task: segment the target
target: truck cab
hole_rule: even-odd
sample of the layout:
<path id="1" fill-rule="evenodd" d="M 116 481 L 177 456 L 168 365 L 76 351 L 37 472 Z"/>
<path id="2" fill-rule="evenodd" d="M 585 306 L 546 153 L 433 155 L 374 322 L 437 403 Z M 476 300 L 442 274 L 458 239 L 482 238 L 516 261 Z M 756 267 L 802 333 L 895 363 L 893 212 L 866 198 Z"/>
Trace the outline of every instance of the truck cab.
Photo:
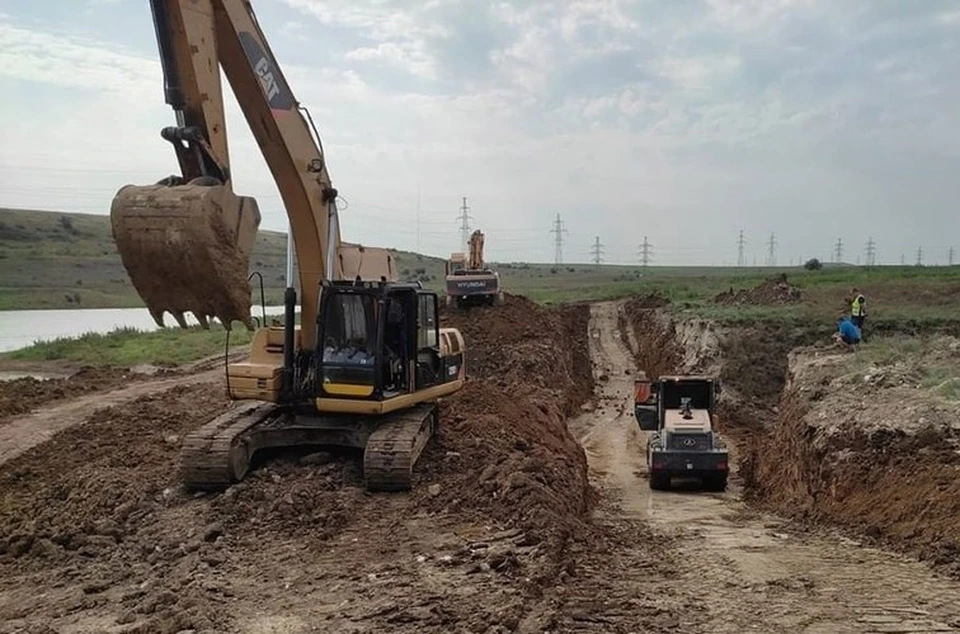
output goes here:
<path id="1" fill-rule="evenodd" d="M 700 479 L 705 489 L 713 491 L 725 491 L 728 477 L 728 452 L 723 441 L 714 429 L 715 413 L 720 390 L 720 383 L 715 377 L 694 375 L 672 375 L 653 380 L 643 377 L 635 380 L 635 417 L 641 430 L 648 432 L 647 465 L 651 489 L 665 490 L 670 488 L 673 477 L 694 478 Z"/>

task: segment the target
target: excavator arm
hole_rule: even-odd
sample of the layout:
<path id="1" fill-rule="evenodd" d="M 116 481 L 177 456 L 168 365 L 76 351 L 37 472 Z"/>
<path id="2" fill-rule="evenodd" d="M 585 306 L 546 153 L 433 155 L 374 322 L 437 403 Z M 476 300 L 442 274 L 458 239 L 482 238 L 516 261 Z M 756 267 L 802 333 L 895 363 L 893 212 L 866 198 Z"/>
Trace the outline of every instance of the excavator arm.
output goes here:
<path id="1" fill-rule="evenodd" d="M 471 270 L 482 270 L 484 267 L 483 248 L 484 244 L 484 234 L 479 230 L 475 230 L 471 235 L 469 242 L 469 255 L 468 268 Z"/>
<path id="2" fill-rule="evenodd" d="M 235 319 L 252 329 L 249 260 L 261 216 L 254 199 L 235 195 L 231 178 L 220 74 L 223 70 L 279 190 L 289 220 L 299 272 L 301 295 L 301 348 L 313 350 L 321 281 L 345 279 L 396 279 L 392 261 L 385 250 L 341 244 L 337 211 L 337 191 L 332 185 L 320 140 L 306 110 L 300 107 L 269 46 L 248 0 L 150 0 L 164 77 L 165 101 L 175 110 L 177 126 L 164 128 L 160 136 L 174 144 L 181 174 L 148 186 L 127 185 L 118 191 L 111 208 L 114 237 L 133 284 L 160 326 L 165 311 L 171 312 L 181 326 L 186 326 L 183 314 L 190 310 L 204 326 L 208 316 L 216 316 L 228 330 Z"/>

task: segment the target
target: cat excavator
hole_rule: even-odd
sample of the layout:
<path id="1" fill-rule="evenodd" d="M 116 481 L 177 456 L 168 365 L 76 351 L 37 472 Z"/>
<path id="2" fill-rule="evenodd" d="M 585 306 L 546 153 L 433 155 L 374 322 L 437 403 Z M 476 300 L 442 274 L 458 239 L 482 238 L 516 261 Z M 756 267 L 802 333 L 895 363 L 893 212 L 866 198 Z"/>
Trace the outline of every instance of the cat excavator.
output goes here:
<path id="1" fill-rule="evenodd" d="M 313 446 L 342 446 L 363 450 L 364 479 L 369 490 L 411 489 L 413 468 L 438 424 L 438 400 L 461 389 L 465 380 L 465 344 L 458 329 L 439 327 L 437 295 L 416 283 L 398 282 L 390 251 L 340 241 L 337 191 L 332 185 L 322 144 L 308 111 L 297 102 L 261 30 L 249 0 L 149 0 L 163 73 L 165 102 L 175 111 L 176 125 L 163 128 L 160 136 L 173 145 L 181 173 L 148 185 L 125 185 L 118 190 L 111 204 L 112 234 L 130 279 L 159 327 L 168 311 L 181 327 L 188 327 L 186 314 L 191 312 L 203 328 L 215 317 L 229 332 L 235 321 L 254 332 L 247 361 L 227 363 L 226 386 L 232 407 L 184 438 L 180 459 L 181 478 L 188 489 L 217 490 L 245 478 L 255 454 L 262 449 Z M 262 217 L 255 199 L 235 194 L 230 167 L 220 69 L 226 76 L 280 192 L 290 226 L 299 275 L 299 327 L 296 323 L 297 296 L 292 259 L 288 254 L 283 326 L 253 324 L 249 260 Z"/>

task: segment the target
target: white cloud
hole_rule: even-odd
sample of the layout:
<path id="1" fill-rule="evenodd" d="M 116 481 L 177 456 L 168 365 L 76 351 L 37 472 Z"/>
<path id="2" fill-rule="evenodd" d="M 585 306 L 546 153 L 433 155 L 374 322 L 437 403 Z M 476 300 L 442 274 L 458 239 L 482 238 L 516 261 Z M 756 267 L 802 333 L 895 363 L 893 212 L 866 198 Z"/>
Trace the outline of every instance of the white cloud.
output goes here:
<path id="1" fill-rule="evenodd" d="M 954 210 L 958 194 L 955 172 L 960 165 L 960 117 L 957 113 L 960 23 L 950 2 L 924 5 L 861 5 L 788 0 L 502 1 L 487 6 L 459 1 L 316 0 L 263 0 L 257 11 L 296 96 L 309 108 L 320 129 L 334 181 L 350 205 L 343 215 L 344 236 L 371 244 L 416 247 L 416 188 L 423 189 L 422 249 L 441 255 L 454 248 L 459 197 L 466 195 L 495 259 L 551 259 L 550 222 L 560 212 L 568 229 L 568 259 L 585 259 L 592 237 L 600 235 L 612 259 L 631 260 L 643 235 L 649 235 L 659 263 L 718 262 L 734 257 L 737 229 L 764 236 L 776 231 L 782 250 L 810 256 L 823 253 L 839 234 L 853 244 L 868 230 L 889 255 L 924 244 L 928 252 L 960 229 Z M 174 156 L 157 132 L 173 118 L 162 100 L 160 66 L 151 54 L 71 33 L 68 24 L 42 29 L 18 11 L 0 19 L 0 91 L 25 97 L 0 103 L 5 125 L 0 135 L 0 204 L 107 211 L 113 192 L 125 182 L 151 182 L 175 168 Z M 284 228 L 278 193 L 237 105 L 225 83 L 235 187 L 260 198 L 268 228 Z M 134 26 L 146 39 L 154 35 L 148 17 Z"/>

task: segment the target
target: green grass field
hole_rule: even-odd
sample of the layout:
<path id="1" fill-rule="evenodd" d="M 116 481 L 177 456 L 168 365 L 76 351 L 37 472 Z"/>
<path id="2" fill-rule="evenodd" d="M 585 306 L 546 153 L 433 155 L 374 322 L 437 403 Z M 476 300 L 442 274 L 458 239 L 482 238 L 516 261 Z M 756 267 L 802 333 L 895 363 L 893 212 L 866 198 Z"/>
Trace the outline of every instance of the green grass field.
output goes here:
<path id="1" fill-rule="evenodd" d="M 728 323 L 751 323 L 767 321 L 832 329 L 837 315 L 847 309 L 846 298 L 853 287 L 858 287 L 868 298 L 868 329 L 881 332 L 907 332 L 934 328 L 960 334 L 960 267 L 881 267 L 827 266 L 819 271 L 807 271 L 801 268 L 659 267 L 503 263 L 492 265 L 500 272 L 504 290 L 546 304 L 621 298 L 639 294 L 658 293 L 671 300 L 671 309 Z M 0 209 L 0 309 L 124 307 L 139 307 L 143 305 L 131 285 L 114 246 L 108 216 Z M 215 328 L 209 331 L 172 329 L 148 334 L 122 331 L 108 335 L 39 344 L 1 357 L 22 360 L 62 360 L 124 364 L 147 362 L 180 363 L 216 353 L 223 348 L 224 332 Z M 263 274 L 267 304 L 280 304 L 284 282 L 286 234 L 260 231 L 250 266 Z M 780 305 L 720 305 L 712 298 L 724 291 L 751 288 L 767 278 L 783 273 L 803 292 L 803 302 Z M 394 254 L 402 279 L 419 279 L 428 288 L 440 291 L 443 287 L 444 262 L 440 259 L 397 250 Z M 232 342 L 241 345 L 250 340 L 246 332 L 236 331 Z M 259 291 L 255 289 L 255 303 L 259 303 Z"/>
<path id="2" fill-rule="evenodd" d="M 213 326 L 207 332 L 197 327 L 185 330 L 179 329 L 167 329 L 150 332 L 144 332 L 132 329 L 119 329 L 107 334 L 87 334 L 77 338 L 63 338 L 36 343 L 29 347 L 3 354 L 0 358 L 23 362 L 57 361 L 91 365 L 123 366 L 127 367 L 147 363 L 160 366 L 177 366 L 223 352 L 225 348 L 227 333 L 222 327 Z M 245 329 L 235 329 L 230 334 L 230 347 L 248 345 L 252 335 Z"/>

